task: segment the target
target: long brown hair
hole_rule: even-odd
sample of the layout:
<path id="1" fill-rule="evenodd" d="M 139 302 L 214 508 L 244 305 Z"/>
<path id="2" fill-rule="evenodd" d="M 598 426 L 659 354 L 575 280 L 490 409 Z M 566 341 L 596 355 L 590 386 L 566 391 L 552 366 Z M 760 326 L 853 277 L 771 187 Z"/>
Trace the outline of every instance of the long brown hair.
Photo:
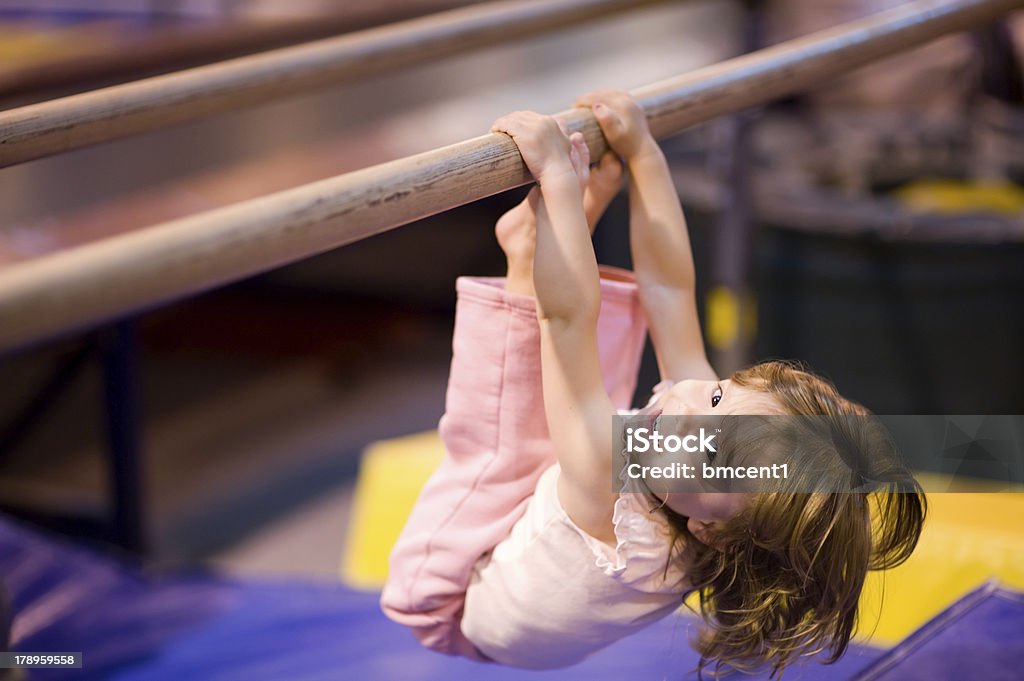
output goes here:
<path id="1" fill-rule="evenodd" d="M 744 511 L 715 531 L 714 547 L 701 543 L 687 529 L 687 518 L 661 506 L 676 534 L 677 547 L 694 589 L 698 592 L 700 612 L 706 625 L 694 644 L 701 656 L 699 673 L 770 668 L 774 678 L 799 657 L 827 652 L 827 662 L 834 662 L 843 654 L 856 627 L 858 602 L 868 570 L 886 569 L 906 561 L 916 545 L 926 515 L 926 499 L 920 486 L 903 465 L 883 430 L 864 426 L 868 409 L 842 397 L 831 383 L 789 362 L 766 362 L 732 375 L 733 382 L 746 388 L 768 393 L 786 415 L 826 417 L 812 420 L 825 428 L 800 425 L 804 419 L 787 419 L 758 442 L 743 444 L 775 449 L 793 461 L 790 478 L 773 491 L 758 492 Z M 837 492 L 807 492 L 809 480 L 800 480 L 804 468 L 793 457 L 815 462 L 813 476 L 844 477 L 835 487 L 866 489 L 863 480 L 869 480 L 873 491 Z"/>

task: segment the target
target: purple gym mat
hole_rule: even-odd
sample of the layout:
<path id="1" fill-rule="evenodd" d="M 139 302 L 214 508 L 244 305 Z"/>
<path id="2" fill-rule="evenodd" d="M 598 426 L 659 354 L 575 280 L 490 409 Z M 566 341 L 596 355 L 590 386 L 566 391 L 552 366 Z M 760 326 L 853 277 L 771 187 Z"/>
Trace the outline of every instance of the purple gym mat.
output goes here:
<path id="1" fill-rule="evenodd" d="M 422 649 L 407 630 L 387 620 L 378 610 L 378 594 L 355 591 L 333 582 L 241 580 L 200 572 L 158 575 L 105 555 L 0 520 L 0 571 L 14 606 L 14 648 L 21 652 L 83 652 L 84 666 L 82 670 L 34 670 L 29 679 L 46 681 L 75 680 L 160 681 L 203 678 L 218 681 L 312 681 L 346 679 L 381 681 L 556 679 L 560 681 L 692 680 L 696 657 L 686 641 L 695 622 L 691 617 L 671 617 L 574 667 L 550 672 L 527 672 L 442 656 Z M 818 681 L 846 679 L 1021 679 L 1024 668 L 1024 596 L 988 586 L 964 598 L 887 655 L 870 647 L 855 646 L 835 665 L 825 666 L 811 662 L 785 672 L 786 681 Z"/>
<path id="2" fill-rule="evenodd" d="M 1024 594 L 999 587 L 996 583 L 988 583 L 963 597 L 882 656 L 856 677 L 857 681 L 955 681 L 977 679 L 988 681 L 1019 681 L 1024 678 Z"/>

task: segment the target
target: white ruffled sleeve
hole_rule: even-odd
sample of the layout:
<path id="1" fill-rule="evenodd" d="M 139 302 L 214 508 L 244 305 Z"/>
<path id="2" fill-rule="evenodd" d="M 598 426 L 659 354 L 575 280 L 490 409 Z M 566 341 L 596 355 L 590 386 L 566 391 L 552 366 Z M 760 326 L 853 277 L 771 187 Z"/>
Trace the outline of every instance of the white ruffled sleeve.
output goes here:
<path id="1" fill-rule="evenodd" d="M 684 585 L 685 575 L 674 538 L 674 532 L 665 516 L 656 509 L 643 486 L 637 480 L 627 477 L 624 468 L 620 474 L 621 491 L 613 510 L 613 522 L 616 544 L 614 548 L 580 530 L 581 535 L 594 554 L 597 565 L 606 574 L 631 587 L 650 592 L 679 591 Z M 655 386 L 648 407 L 656 400 L 661 392 L 671 387 L 674 383 L 666 380 Z M 636 412 L 622 412 L 629 415 Z"/>
<path id="2" fill-rule="evenodd" d="M 666 518 L 654 508 L 644 495 L 637 493 L 622 493 L 616 501 L 613 513 L 613 521 L 616 543 L 613 547 L 576 528 L 593 554 L 597 567 L 610 577 L 623 584 L 637 590 L 650 593 L 678 592 L 685 587 L 685 572 L 678 554 L 678 548 L 673 547 L 673 532 Z"/>

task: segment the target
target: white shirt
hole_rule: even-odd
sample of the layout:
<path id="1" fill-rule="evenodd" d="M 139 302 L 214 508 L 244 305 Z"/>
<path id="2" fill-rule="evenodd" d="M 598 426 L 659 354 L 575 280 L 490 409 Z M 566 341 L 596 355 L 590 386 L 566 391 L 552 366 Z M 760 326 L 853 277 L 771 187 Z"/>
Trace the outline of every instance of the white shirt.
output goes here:
<path id="1" fill-rule="evenodd" d="M 514 526 L 509 536 L 478 562 L 466 595 L 461 631 L 483 654 L 504 665 L 538 669 L 570 666 L 615 641 L 638 631 L 680 607 L 688 584 L 678 558 L 669 564 L 672 532 L 664 516 L 653 511 L 645 495 L 622 493 L 614 506 L 613 521 L 617 543 L 615 548 L 590 536 L 574 524 L 560 505 L 557 494 L 558 465 L 554 465 L 543 474 L 523 516 Z"/>

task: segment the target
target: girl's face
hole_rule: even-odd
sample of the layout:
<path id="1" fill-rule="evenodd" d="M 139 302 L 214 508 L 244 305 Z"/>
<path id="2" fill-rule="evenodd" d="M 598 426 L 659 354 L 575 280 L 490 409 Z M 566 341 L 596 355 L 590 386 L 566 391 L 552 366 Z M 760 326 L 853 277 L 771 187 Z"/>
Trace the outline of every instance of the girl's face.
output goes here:
<path id="1" fill-rule="evenodd" d="M 655 404 L 662 415 L 720 416 L 742 414 L 778 414 L 782 411 L 769 394 L 740 386 L 727 379 L 723 380 L 686 380 L 675 384 L 660 394 Z M 688 518 L 687 528 L 699 541 L 714 546 L 713 534 L 716 527 L 729 521 L 749 504 L 753 494 L 740 492 L 730 493 L 697 490 L 685 493 L 669 493 L 664 495 L 666 505 L 676 513 Z"/>

